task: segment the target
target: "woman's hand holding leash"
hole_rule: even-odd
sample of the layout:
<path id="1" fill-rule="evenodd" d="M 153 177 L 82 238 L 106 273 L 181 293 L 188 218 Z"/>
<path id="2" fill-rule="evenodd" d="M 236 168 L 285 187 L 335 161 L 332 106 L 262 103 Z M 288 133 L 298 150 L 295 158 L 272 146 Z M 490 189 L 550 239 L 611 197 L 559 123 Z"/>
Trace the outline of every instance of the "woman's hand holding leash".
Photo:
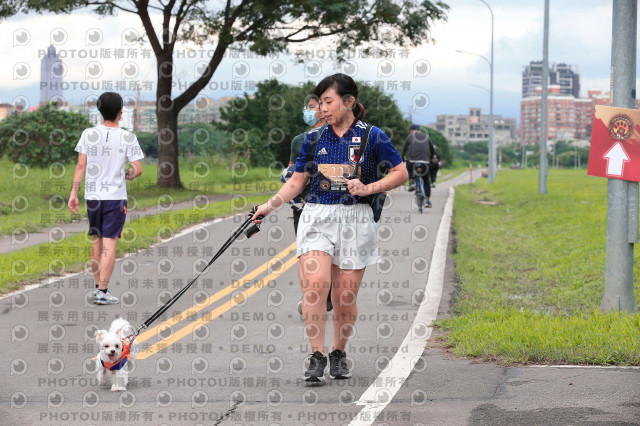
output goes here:
<path id="1" fill-rule="evenodd" d="M 254 213 L 251 218 L 253 223 L 259 224 L 262 223 L 262 218 L 266 216 L 272 212 L 273 210 L 270 205 L 270 201 L 267 201 L 267 202 L 258 206 L 257 207 Z"/>

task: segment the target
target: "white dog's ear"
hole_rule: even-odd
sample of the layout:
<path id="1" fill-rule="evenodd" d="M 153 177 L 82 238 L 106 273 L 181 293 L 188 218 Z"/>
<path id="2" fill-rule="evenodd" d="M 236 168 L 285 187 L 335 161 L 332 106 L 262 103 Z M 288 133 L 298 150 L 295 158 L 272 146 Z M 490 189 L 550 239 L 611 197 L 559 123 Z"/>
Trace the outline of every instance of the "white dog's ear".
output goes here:
<path id="1" fill-rule="evenodd" d="M 121 338 L 124 338 L 134 334 L 134 328 L 130 324 L 126 324 L 121 330 Z"/>
<path id="2" fill-rule="evenodd" d="M 98 330 L 96 333 L 96 342 L 99 344 L 101 344 L 103 340 L 104 336 L 104 335 L 108 333 L 108 331 L 103 329 L 104 330 Z"/>

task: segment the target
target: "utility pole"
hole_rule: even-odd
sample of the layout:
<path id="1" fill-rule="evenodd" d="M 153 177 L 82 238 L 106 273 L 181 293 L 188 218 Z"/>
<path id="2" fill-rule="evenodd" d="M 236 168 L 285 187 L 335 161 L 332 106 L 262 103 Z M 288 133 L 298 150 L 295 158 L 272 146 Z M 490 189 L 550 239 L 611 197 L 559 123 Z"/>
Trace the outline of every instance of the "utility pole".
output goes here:
<path id="1" fill-rule="evenodd" d="M 634 313 L 637 308 L 634 293 L 634 274 L 633 270 L 634 244 L 638 242 L 638 183 L 609 178 L 608 183 L 607 206 L 605 292 L 600 308 L 604 312 L 619 311 Z M 611 106 L 631 109 L 635 108 L 635 101 L 637 18 L 637 0 L 613 0 L 611 68 Z"/>
<path id="2" fill-rule="evenodd" d="M 549 21 L 549 0 L 545 0 L 544 22 L 543 49 L 542 101 L 541 106 L 541 124 L 540 147 L 539 187 L 538 194 L 547 194 L 548 159 L 547 154 L 547 135 L 548 103 L 548 43 Z"/>
<path id="3" fill-rule="evenodd" d="M 490 66 L 490 125 L 489 129 L 490 131 L 489 150 L 488 173 L 488 182 L 492 184 L 496 176 L 496 149 L 494 137 L 494 126 L 493 107 L 494 67 L 494 17 L 492 9 L 488 3 L 484 0 L 478 0 L 486 5 L 490 12 L 491 16 L 491 52 L 489 64 Z"/>

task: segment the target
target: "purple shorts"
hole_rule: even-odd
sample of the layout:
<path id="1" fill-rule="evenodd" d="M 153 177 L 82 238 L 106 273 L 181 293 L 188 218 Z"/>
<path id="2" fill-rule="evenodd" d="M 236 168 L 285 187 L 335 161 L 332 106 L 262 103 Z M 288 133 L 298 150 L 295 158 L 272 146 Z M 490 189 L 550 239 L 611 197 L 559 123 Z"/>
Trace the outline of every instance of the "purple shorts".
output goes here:
<path id="1" fill-rule="evenodd" d="M 122 230 L 126 219 L 126 214 L 127 200 L 87 200 L 87 206 L 89 222 L 89 235 L 95 235 L 99 238 L 117 238 L 121 237 Z"/>

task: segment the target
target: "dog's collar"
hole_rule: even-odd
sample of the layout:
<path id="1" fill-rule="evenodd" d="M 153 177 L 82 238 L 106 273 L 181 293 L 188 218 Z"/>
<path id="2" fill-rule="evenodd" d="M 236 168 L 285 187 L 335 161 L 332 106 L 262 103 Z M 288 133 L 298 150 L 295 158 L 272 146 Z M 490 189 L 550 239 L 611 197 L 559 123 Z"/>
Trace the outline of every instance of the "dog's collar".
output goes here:
<path id="1" fill-rule="evenodd" d="M 121 356 L 117 360 L 112 363 L 106 362 L 102 359 L 100 360 L 103 367 L 104 367 L 111 371 L 116 371 L 121 369 L 126 363 L 131 356 L 130 351 L 132 343 L 126 344 L 124 338 L 122 341 L 123 350 Z"/>

